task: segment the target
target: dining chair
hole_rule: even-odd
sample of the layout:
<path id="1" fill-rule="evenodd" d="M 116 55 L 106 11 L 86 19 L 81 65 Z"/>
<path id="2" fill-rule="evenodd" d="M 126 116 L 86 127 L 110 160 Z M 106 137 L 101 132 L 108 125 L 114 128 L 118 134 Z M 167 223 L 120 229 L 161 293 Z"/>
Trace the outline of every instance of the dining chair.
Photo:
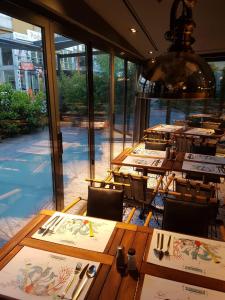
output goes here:
<path id="1" fill-rule="evenodd" d="M 106 188 L 88 186 L 87 212 L 87 216 L 95 217 L 100 218 L 112 220 L 121 222 L 123 219 L 123 190 L 110 189 Z"/>
<path id="2" fill-rule="evenodd" d="M 203 143 L 199 143 L 193 142 L 191 148 L 191 153 L 201 154 L 206 155 L 210 155 L 215 156 L 216 152 L 216 144 L 212 144 L 201 142 Z"/>
<path id="3" fill-rule="evenodd" d="M 154 150 L 158 150 L 165 151 L 167 146 L 169 145 L 168 141 L 145 141 L 145 149 Z"/>
<path id="4" fill-rule="evenodd" d="M 219 128 L 221 124 L 221 123 L 206 121 L 207 122 L 202 122 L 202 127 L 208 129 L 219 129 Z"/>
<path id="5" fill-rule="evenodd" d="M 210 184 L 204 184 L 197 181 L 184 179 L 180 178 L 175 178 L 174 181 L 173 187 L 173 191 L 180 193 L 183 195 L 185 194 L 189 194 L 194 197 L 199 197 L 199 201 L 201 201 L 201 196 L 209 200 L 211 198 L 215 198 L 216 194 L 216 190 L 214 185 Z"/>
<path id="6" fill-rule="evenodd" d="M 186 201 L 182 198 L 178 199 L 179 198 L 171 198 L 167 196 L 163 198 L 164 204 L 164 209 L 163 216 L 162 229 L 180 233 L 193 235 L 197 236 L 208 237 L 208 228 L 210 224 L 210 208 L 208 203 L 201 203 Z"/>

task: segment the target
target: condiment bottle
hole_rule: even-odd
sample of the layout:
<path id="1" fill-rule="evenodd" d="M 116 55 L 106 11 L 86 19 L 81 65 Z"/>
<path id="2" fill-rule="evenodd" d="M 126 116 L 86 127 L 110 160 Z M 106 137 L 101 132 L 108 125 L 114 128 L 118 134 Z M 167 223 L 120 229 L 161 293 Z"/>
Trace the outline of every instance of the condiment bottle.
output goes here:
<path id="1" fill-rule="evenodd" d="M 135 270 L 137 269 L 136 264 L 136 253 L 135 249 L 131 248 L 128 251 L 127 257 L 128 259 L 127 265 L 128 271 Z"/>
<path id="2" fill-rule="evenodd" d="M 166 159 L 170 159 L 170 147 L 166 147 Z"/>
<path id="3" fill-rule="evenodd" d="M 123 246 L 118 246 L 117 248 L 116 259 L 116 263 L 117 271 L 122 274 L 125 273 L 126 265 L 125 263 L 124 248 Z"/>
<path id="4" fill-rule="evenodd" d="M 139 275 L 138 272 L 136 262 L 136 253 L 135 249 L 131 248 L 128 251 L 127 257 L 128 259 L 127 266 L 128 272 L 134 279 L 138 280 Z"/>

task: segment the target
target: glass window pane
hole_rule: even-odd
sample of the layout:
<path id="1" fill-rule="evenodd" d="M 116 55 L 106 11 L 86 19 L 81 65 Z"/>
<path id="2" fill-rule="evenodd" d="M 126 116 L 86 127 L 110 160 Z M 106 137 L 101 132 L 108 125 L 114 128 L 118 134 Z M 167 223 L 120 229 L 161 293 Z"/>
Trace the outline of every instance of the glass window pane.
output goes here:
<path id="1" fill-rule="evenodd" d="M 56 208 L 53 199 L 52 166 L 47 107 L 47 98 L 45 86 L 45 66 L 43 62 L 43 55 L 42 32 L 41 28 L 9 17 L 4 19 L 9 23 L 4 23 L 7 28 L 13 28 L 12 32 L 5 33 L 2 29 L 0 35 L 4 37 L 5 43 L 0 48 L 0 162 L 0 223 L 1 227 L 0 238 L 0 247 L 19 230 L 40 210 L 44 208 L 52 209 Z M 38 64 L 30 59 L 32 52 L 39 56 L 40 60 Z"/>
<path id="2" fill-rule="evenodd" d="M 115 113 L 113 133 L 113 157 L 116 157 L 123 149 L 123 142 L 124 120 L 124 107 L 125 85 L 125 78 L 124 61 L 123 59 L 116 57 L 115 58 L 114 72 L 115 82 L 115 96 L 114 109 Z"/>
<path id="3" fill-rule="evenodd" d="M 89 177 L 89 156 L 88 133 L 89 128 L 88 111 L 87 85 L 86 54 L 86 49 L 85 45 L 72 39 L 65 37 L 61 35 L 55 34 L 56 63 L 57 79 L 59 94 L 60 124 L 63 141 L 63 174 L 65 205 L 69 204 L 74 198 L 80 196 L 83 198 L 87 198 L 87 182 L 85 182 L 85 178 Z"/>
<path id="4" fill-rule="evenodd" d="M 132 63 L 133 62 L 128 62 L 127 67 L 127 97 L 126 114 L 125 141 L 125 147 L 131 147 L 133 142 L 134 121 L 135 98 L 136 92 L 136 88 L 137 84 L 136 79 L 137 81 L 137 76 L 136 72 L 137 72 L 136 68 L 136 64 Z"/>
<path id="5" fill-rule="evenodd" d="M 110 84 L 109 86 L 110 73 L 109 66 L 110 58 L 109 54 L 93 49 L 93 71 L 94 93 L 94 123 L 95 145 L 95 177 L 101 178 L 105 177 L 110 166 L 110 130 L 109 125 L 110 113 L 109 109 L 110 105 L 110 97 L 109 92 Z"/>

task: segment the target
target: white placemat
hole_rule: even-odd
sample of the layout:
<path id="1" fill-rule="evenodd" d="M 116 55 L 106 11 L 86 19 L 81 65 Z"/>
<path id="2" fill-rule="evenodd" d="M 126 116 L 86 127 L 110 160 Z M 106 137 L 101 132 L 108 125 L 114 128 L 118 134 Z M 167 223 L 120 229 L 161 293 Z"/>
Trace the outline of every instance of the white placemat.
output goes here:
<path id="1" fill-rule="evenodd" d="M 185 155 L 184 159 L 190 161 L 196 161 L 209 163 L 218 164 L 225 164 L 225 158 L 223 157 L 208 155 L 199 154 L 189 153 L 185 153 Z"/>
<path id="2" fill-rule="evenodd" d="M 143 144 L 141 144 L 132 151 L 132 155 L 136 155 L 149 156 L 159 158 L 165 158 L 166 154 L 166 151 L 156 150 L 145 149 L 145 145 Z"/>
<path id="3" fill-rule="evenodd" d="M 223 280 L 225 273 L 225 243 L 223 242 L 186 235 L 160 230 L 155 229 L 152 238 L 150 248 L 147 259 L 147 261 L 155 264 L 159 265 L 200 275 L 218 279 Z M 164 236 L 163 251 L 166 251 L 168 239 L 169 241 L 169 236 L 171 236 L 171 241 L 169 249 L 169 256 L 164 255 L 162 259 L 160 260 L 155 250 L 153 250 L 157 248 L 157 233 L 160 233 L 160 240 L 163 233 Z"/>
<path id="4" fill-rule="evenodd" d="M 212 129 L 200 128 L 194 128 L 190 129 L 186 131 L 185 130 L 185 134 L 198 135 L 205 135 L 205 136 L 214 134 L 216 132 Z"/>
<path id="5" fill-rule="evenodd" d="M 150 130 L 158 131 L 167 132 L 174 132 L 183 128 L 185 127 L 183 126 L 175 125 L 161 124 L 157 126 Z"/>
<path id="6" fill-rule="evenodd" d="M 162 166 L 163 160 L 164 159 L 150 158 L 148 157 L 144 158 L 132 156 L 127 156 L 123 161 L 124 164 L 128 164 L 134 166 L 141 166 L 139 165 L 150 167 L 156 167 L 160 168 Z"/>
<path id="7" fill-rule="evenodd" d="M 185 171 L 192 171 L 202 173 L 208 173 L 218 175 L 225 175 L 225 170 L 224 165 L 212 164 L 211 163 L 195 162 L 184 160 L 182 167 L 182 170 Z"/>
<path id="8" fill-rule="evenodd" d="M 54 232 L 49 231 L 46 235 L 39 230 L 31 237 L 41 240 L 43 240 L 55 243 L 67 245 L 85 249 L 94 251 L 103 252 L 114 229 L 117 222 L 107 220 L 88 217 L 80 216 L 69 214 L 64 214 L 57 211 L 46 223 L 52 220 L 57 216 L 60 217 L 55 224 L 57 224 L 54 229 Z M 59 224 L 56 223 L 61 220 Z M 93 234 L 93 236 L 89 236 Z"/>
<path id="9" fill-rule="evenodd" d="M 140 300 L 199 300 L 225 300 L 225 295 L 224 293 L 208 289 L 187 284 L 169 280 L 148 275 L 145 275 L 141 296 Z"/>
<path id="10" fill-rule="evenodd" d="M 82 270 L 89 262 L 89 266 L 94 265 L 98 268 L 99 263 L 76 258 L 28 247 L 23 247 L 0 272 L 0 295 L 8 296 L 23 300 L 33 300 L 38 299 L 42 300 L 59 299 L 61 298 L 56 295 L 61 295 L 73 277 L 77 263 L 82 263 Z M 71 296 L 78 280 L 78 276 L 77 275 L 71 287 L 68 291 L 65 299 L 69 299 Z M 78 299 L 84 299 L 88 289 L 93 279 L 90 279 Z"/>

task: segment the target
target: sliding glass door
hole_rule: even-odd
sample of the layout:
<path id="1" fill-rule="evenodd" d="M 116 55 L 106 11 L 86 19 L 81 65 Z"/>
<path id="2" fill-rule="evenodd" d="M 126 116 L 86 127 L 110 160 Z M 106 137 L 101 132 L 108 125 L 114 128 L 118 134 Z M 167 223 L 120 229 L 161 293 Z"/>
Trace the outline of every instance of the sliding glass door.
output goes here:
<path id="1" fill-rule="evenodd" d="M 46 87 L 45 75 L 46 67 L 43 56 L 43 32 L 41 27 L 13 18 L 7 15 L 0 14 L 0 25 L 1 29 L 0 34 L 1 41 L 0 48 L 0 229 L 0 247 L 7 241 L 14 236 L 16 232 L 22 228 L 28 220 L 44 208 L 53 209 L 55 208 L 53 193 L 52 163 L 48 116 L 48 95 Z"/>
<path id="2" fill-rule="evenodd" d="M 55 33 L 54 39 L 58 93 L 59 121 L 59 131 L 62 135 L 62 159 L 64 195 L 64 204 L 66 205 L 79 196 L 85 198 L 87 195 L 87 182 L 85 182 L 85 178 L 89 177 L 89 146 L 88 139 L 89 129 L 88 108 L 87 85 L 86 51 L 86 46 L 83 44 L 73 39 Z"/>

